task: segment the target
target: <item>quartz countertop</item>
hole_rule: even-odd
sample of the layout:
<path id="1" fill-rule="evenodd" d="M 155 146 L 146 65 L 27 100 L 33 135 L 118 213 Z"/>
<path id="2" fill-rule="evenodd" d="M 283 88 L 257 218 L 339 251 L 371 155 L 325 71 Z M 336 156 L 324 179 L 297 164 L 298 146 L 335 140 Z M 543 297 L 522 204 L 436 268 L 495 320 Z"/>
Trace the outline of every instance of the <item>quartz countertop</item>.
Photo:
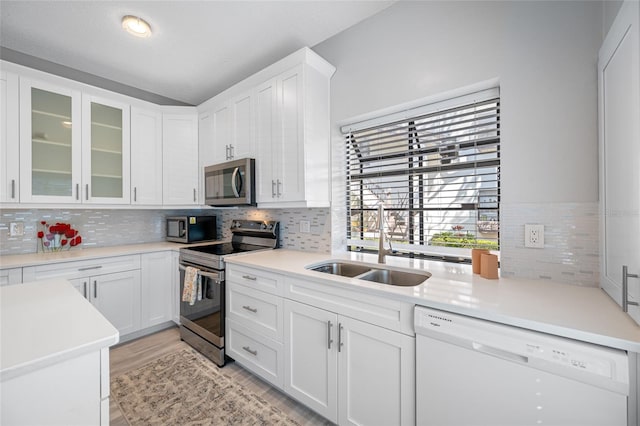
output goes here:
<path id="1" fill-rule="evenodd" d="M 225 259 L 227 263 L 252 267 L 326 285 L 359 291 L 482 319 L 625 350 L 640 352 L 640 328 L 602 289 L 540 280 L 508 278 L 492 280 L 473 274 L 470 265 L 411 259 L 387 256 L 387 266 L 424 270 L 433 274 L 425 283 L 412 287 L 392 286 L 308 270 L 306 266 L 334 259 L 365 262 L 376 265 L 377 255 L 356 253 L 328 254 L 279 249 L 241 255 Z"/>
<path id="2" fill-rule="evenodd" d="M 0 382 L 17 377 L 29 372 L 114 345 L 119 341 L 119 334 L 116 328 L 66 280 L 56 279 L 0 287 Z"/>
<path id="3" fill-rule="evenodd" d="M 62 262 L 93 259 L 96 258 L 147 253 L 162 251 L 178 250 L 184 247 L 215 243 L 210 241 L 205 243 L 184 244 L 171 242 L 161 242 L 138 244 L 93 248 L 76 248 L 64 251 L 47 253 L 37 253 L 0 256 L 0 269 L 32 266 Z"/>

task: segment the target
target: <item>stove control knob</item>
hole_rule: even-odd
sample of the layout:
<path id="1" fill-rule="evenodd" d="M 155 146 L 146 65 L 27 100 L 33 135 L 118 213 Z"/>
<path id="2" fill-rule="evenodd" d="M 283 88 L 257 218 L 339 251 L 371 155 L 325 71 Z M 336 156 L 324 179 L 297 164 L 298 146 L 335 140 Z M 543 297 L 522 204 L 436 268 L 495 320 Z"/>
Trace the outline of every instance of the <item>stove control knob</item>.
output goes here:
<path id="1" fill-rule="evenodd" d="M 241 223 L 239 221 L 235 221 L 237 222 L 234 222 L 233 226 L 236 228 L 240 228 L 241 227 Z"/>
<path id="2" fill-rule="evenodd" d="M 261 229 L 267 229 L 267 225 L 264 223 L 261 224 Z"/>

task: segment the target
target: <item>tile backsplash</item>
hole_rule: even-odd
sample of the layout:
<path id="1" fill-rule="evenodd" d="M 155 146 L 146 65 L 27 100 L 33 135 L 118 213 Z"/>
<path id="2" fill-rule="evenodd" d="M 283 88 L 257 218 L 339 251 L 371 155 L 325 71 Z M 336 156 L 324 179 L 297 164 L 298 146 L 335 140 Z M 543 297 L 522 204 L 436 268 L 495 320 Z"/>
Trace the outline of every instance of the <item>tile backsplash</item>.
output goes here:
<path id="1" fill-rule="evenodd" d="M 501 269 L 500 274 L 504 277 L 518 277 L 551 280 L 585 286 L 598 287 L 599 280 L 599 207 L 597 202 L 589 203 L 501 203 L 501 250 L 500 255 Z M 537 249 L 524 247 L 524 224 L 544 224 L 544 249 Z"/>
<path id="2" fill-rule="evenodd" d="M 9 209 L 0 211 L 0 255 L 35 253 L 38 245 L 37 233 L 40 221 L 71 223 L 82 234 L 83 242 L 80 248 L 99 247 L 165 241 L 165 217 L 176 215 L 216 215 L 218 219 L 218 232 L 220 239 L 227 240 L 231 237 L 229 226 L 232 219 L 280 220 L 280 246 L 289 249 L 328 253 L 343 251 L 344 238 L 339 238 L 344 232 L 340 227 L 344 209 L 317 208 L 311 209 L 278 209 L 232 208 L 227 209 L 179 210 L 66 209 Z M 594 287 L 599 286 L 599 222 L 598 203 L 501 203 L 501 276 L 542 279 Z M 524 224 L 544 224 L 545 249 L 524 248 Z M 9 237 L 10 222 L 22 222 L 24 226 L 24 237 Z M 300 220 L 310 221 L 310 233 L 300 233 Z M 334 227 L 332 240 L 332 222 Z"/>
<path id="3" fill-rule="evenodd" d="M 162 210 L 80 209 L 3 209 L 0 214 L 0 255 L 35 253 L 39 244 L 37 233 L 41 227 L 39 221 L 71 223 L 79 232 L 83 239 L 82 246 L 74 249 L 165 241 L 165 217 L 177 215 L 216 215 L 218 219 L 218 234 L 221 239 L 230 239 L 231 235 L 229 230 L 230 222 L 235 219 L 278 220 L 281 226 L 281 247 L 286 248 L 318 252 L 330 252 L 331 243 L 330 224 L 330 209 L 285 209 L 263 210 L 248 208 L 219 210 L 208 209 L 198 210 Z M 21 222 L 24 226 L 24 235 L 19 237 L 10 237 L 9 227 L 11 222 Z M 307 220 L 311 223 L 310 233 L 299 233 L 299 220 Z"/>

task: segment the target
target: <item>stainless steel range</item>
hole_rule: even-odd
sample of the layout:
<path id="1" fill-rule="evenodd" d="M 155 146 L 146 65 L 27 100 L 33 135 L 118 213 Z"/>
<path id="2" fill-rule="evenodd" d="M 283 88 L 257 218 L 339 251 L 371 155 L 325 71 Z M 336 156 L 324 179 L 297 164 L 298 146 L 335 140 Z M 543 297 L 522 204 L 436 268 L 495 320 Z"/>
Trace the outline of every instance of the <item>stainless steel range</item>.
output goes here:
<path id="1" fill-rule="evenodd" d="M 224 258 L 230 256 L 257 250 L 273 249 L 278 247 L 279 235 L 279 222 L 272 221 L 233 220 L 231 226 L 232 237 L 231 242 L 211 244 L 180 249 L 179 265 L 180 271 L 180 319 L 181 323 L 180 330 L 181 338 L 220 366 L 225 364 L 224 338 L 225 328 L 225 291 Z M 185 282 L 185 272 L 188 267 L 197 268 L 198 297 L 192 305 L 190 301 L 182 301 Z"/>

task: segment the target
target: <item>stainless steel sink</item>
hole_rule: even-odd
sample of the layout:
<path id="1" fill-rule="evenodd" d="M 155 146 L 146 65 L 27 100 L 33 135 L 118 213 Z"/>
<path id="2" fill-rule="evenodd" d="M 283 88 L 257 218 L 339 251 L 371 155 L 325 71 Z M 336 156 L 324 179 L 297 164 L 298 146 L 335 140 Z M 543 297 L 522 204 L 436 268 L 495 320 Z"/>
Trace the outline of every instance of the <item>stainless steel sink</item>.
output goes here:
<path id="1" fill-rule="evenodd" d="M 364 280 L 397 286 L 415 286 L 420 284 L 427 280 L 432 275 L 427 272 L 418 273 L 395 270 L 383 269 L 375 269 L 359 276 L 357 278 Z"/>
<path id="2" fill-rule="evenodd" d="M 382 266 L 334 261 L 329 262 L 308 266 L 307 269 L 319 272 L 353 278 L 390 285 L 399 286 L 415 286 L 420 284 L 427 280 L 432 275 L 428 272 L 424 271 L 405 271 Z"/>
<path id="3" fill-rule="evenodd" d="M 358 275 L 362 274 L 371 270 L 368 266 L 350 263 L 335 262 L 331 262 L 314 266 L 309 269 L 320 272 L 343 276 L 348 277 L 354 277 Z"/>

